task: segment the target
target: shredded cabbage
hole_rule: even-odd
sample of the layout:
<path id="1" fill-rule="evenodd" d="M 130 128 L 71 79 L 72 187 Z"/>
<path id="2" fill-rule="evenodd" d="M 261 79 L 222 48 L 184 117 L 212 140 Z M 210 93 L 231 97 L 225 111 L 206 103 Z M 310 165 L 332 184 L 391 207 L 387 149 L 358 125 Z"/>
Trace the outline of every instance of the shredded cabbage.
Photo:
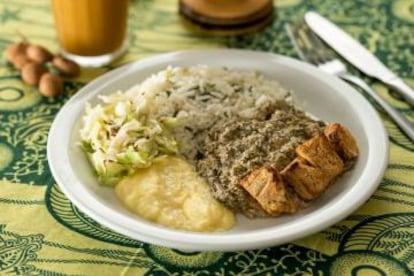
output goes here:
<path id="1" fill-rule="evenodd" d="M 149 167 L 152 163 L 154 159 L 164 155 L 170 155 L 178 153 L 178 145 L 171 131 L 177 119 L 170 117 L 162 117 L 157 120 L 147 118 L 138 107 L 134 106 L 128 97 L 119 92 L 109 96 L 102 97 L 104 104 L 100 105 L 92 106 L 89 103 L 86 108 L 86 114 L 83 119 L 83 126 L 80 132 L 81 139 L 80 144 L 87 155 L 95 171 L 99 178 L 101 184 L 112 186 L 119 182 L 121 178 L 133 174 L 136 169 Z"/>

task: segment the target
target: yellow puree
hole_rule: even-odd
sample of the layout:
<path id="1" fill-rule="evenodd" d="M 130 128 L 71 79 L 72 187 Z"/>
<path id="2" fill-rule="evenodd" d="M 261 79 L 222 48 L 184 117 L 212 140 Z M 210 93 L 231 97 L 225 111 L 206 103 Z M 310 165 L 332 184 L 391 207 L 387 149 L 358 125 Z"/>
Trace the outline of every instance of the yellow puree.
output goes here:
<path id="1" fill-rule="evenodd" d="M 139 170 L 132 176 L 122 180 L 115 188 L 116 194 L 121 201 L 128 209 L 142 217 L 151 221 L 170 227 L 184 230 L 205 232 L 210 231 L 221 231 L 230 229 L 235 224 L 235 218 L 233 213 L 212 197 L 207 184 L 204 179 L 197 175 L 197 174 L 191 165 L 185 161 L 176 157 L 169 156 L 156 161 L 151 167 Z"/>

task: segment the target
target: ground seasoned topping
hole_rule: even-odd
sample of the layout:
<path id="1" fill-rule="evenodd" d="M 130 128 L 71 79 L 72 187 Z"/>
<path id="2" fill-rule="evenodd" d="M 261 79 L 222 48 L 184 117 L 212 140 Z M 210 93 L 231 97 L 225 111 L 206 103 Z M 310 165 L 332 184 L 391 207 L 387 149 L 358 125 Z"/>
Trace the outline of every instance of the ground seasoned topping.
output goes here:
<path id="1" fill-rule="evenodd" d="M 250 217 L 263 216 L 267 215 L 258 204 L 239 184 L 242 178 L 255 169 L 265 166 L 271 166 L 280 170 L 291 162 L 295 157 L 295 150 L 300 144 L 323 131 L 324 123 L 320 121 L 316 121 L 307 116 L 304 112 L 298 110 L 285 102 L 279 101 L 267 120 L 243 120 L 239 119 L 231 120 L 223 120 L 218 123 L 210 130 L 202 148 L 202 157 L 197 162 L 197 172 L 207 179 L 216 198 L 234 210 L 240 211 Z"/>

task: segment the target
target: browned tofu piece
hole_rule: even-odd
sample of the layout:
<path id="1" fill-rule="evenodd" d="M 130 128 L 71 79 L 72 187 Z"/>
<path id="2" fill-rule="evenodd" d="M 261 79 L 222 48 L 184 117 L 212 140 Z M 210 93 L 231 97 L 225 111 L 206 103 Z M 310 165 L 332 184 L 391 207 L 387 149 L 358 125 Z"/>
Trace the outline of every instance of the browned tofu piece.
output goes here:
<path id="1" fill-rule="evenodd" d="M 270 167 L 263 167 L 253 171 L 242 180 L 239 184 L 254 198 L 255 198 L 262 208 L 271 216 L 277 216 L 283 213 L 292 213 L 297 212 L 303 203 L 284 183 L 278 171 Z"/>
<path id="2" fill-rule="evenodd" d="M 316 168 L 307 164 L 303 161 L 297 158 L 289 164 L 281 173 L 285 181 L 294 188 L 295 192 L 304 200 L 311 200 L 316 198 L 322 194 L 329 185 L 329 179 L 320 168 Z"/>
<path id="3" fill-rule="evenodd" d="M 330 143 L 334 149 L 342 159 L 346 162 L 353 161 L 358 156 L 359 152 L 357 144 L 355 139 L 348 129 L 337 123 L 332 123 L 325 128 L 324 133 Z"/>
<path id="4" fill-rule="evenodd" d="M 289 164 L 281 173 L 282 176 L 285 181 L 294 188 L 295 192 L 304 200 L 311 200 L 320 196 L 334 179 L 342 173 L 344 168 L 344 163 L 329 143 L 327 139 L 323 134 L 319 134 L 296 148 L 296 150 L 298 157 Z"/>
<path id="5" fill-rule="evenodd" d="M 343 171 L 344 165 L 342 160 L 330 144 L 328 140 L 324 134 L 320 134 L 305 142 L 296 148 L 296 152 L 298 156 L 303 159 L 312 166 L 316 168 L 320 168 L 324 173 L 325 177 L 331 179 L 339 174 Z"/>

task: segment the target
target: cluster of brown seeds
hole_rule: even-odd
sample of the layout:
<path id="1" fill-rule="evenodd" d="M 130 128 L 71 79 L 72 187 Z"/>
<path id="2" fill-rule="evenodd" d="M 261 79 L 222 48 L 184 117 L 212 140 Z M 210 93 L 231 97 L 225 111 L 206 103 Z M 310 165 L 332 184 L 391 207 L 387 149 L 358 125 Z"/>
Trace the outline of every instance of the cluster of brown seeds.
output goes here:
<path id="1" fill-rule="evenodd" d="M 38 86 L 40 92 L 43 96 L 50 97 L 58 96 L 63 93 L 63 77 L 74 77 L 78 76 L 80 72 L 80 68 L 78 64 L 63 57 L 58 55 L 54 55 L 47 49 L 41 46 L 23 41 L 21 42 L 9 45 L 6 49 L 6 56 L 8 60 L 16 69 L 20 70 L 22 79 L 26 84 Z"/>

